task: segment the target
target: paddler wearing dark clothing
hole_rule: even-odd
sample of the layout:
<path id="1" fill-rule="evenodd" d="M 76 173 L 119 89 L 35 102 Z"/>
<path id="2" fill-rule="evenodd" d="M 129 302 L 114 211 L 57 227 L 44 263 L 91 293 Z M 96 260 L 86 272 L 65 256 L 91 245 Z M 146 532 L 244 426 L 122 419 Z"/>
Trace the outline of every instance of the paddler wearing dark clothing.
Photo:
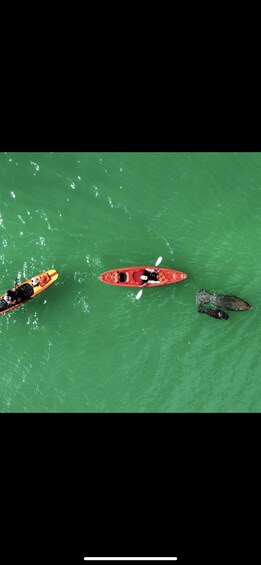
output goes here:
<path id="1" fill-rule="evenodd" d="M 13 289 L 11 289 L 7 291 L 4 296 L 4 300 L 6 301 L 8 305 L 12 306 L 16 304 L 21 302 L 22 299 L 21 298 L 18 294 L 17 290 Z"/>
<path id="2" fill-rule="evenodd" d="M 144 272 L 140 277 L 142 280 L 142 286 L 143 286 L 150 283 L 154 284 L 155 283 L 160 283 L 160 281 L 158 279 L 158 275 L 159 271 L 157 270 L 147 268 Z"/>

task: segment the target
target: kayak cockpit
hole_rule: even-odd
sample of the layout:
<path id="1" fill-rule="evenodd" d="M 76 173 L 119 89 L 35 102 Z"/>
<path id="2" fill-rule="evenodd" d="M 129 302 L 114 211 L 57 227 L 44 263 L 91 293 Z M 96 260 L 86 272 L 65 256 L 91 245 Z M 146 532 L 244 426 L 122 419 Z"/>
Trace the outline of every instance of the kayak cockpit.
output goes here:
<path id="1" fill-rule="evenodd" d="M 119 275 L 119 282 L 122 283 L 128 282 L 128 274 L 125 272 L 120 272 Z"/>
<path id="2" fill-rule="evenodd" d="M 145 284 L 144 283 L 144 282 L 141 278 L 142 274 L 143 276 L 145 272 L 145 269 L 139 269 L 133 273 L 133 278 L 135 282 L 139 285 Z"/>

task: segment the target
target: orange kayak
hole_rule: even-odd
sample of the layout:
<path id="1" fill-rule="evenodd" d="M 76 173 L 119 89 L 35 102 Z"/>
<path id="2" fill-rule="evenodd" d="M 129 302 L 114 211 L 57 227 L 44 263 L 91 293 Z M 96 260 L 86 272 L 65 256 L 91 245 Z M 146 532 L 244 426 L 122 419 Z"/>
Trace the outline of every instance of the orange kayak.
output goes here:
<path id="1" fill-rule="evenodd" d="M 116 286 L 135 287 L 141 287 L 145 286 L 141 277 L 147 269 L 152 270 L 157 273 L 157 278 L 158 282 L 148 282 L 145 287 L 156 287 L 179 282 L 187 278 L 188 274 L 177 270 L 157 267 L 153 266 L 138 266 L 136 267 L 131 267 L 108 270 L 101 274 L 99 278 L 102 282 Z"/>
<path id="2" fill-rule="evenodd" d="M 51 285 L 58 278 L 58 274 L 56 270 L 52 269 L 51 270 L 45 271 L 39 274 L 35 275 L 29 279 L 17 285 L 15 289 L 15 292 L 19 298 L 20 301 L 18 303 L 10 305 L 4 298 L 5 294 L 0 295 L 0 314 L 3 314 L 12 310 L 20 306 L 29 300 L 37 296 Z M 37 284 L 33 287 L 32 281 Z"/>

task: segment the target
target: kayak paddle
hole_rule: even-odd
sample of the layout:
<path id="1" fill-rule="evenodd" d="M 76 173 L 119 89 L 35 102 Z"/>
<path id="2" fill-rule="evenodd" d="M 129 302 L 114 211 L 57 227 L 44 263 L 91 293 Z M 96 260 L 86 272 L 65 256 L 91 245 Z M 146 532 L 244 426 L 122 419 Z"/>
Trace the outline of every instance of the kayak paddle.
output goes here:
<path id="1" fill-rule="evenodd" d="M 143 289 L 140 289 L 140 290 L 136 296 L 136 300 L 140 299 L 142 295 L 143 291 Z M 162 257 L 160 257 L 162 256 L 158 257 L 157 262 L 156 260 L 155 266 L 158 266 L 162 261 Z"/>

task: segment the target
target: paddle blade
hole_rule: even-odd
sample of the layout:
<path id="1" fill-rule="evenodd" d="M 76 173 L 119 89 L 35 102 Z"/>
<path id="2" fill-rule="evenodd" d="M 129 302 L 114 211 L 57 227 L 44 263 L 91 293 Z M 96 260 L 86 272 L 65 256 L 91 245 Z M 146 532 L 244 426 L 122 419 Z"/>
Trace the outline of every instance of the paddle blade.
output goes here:
<path id="1" fill-rule="evenodd" d="M 141 289 L 136 296 L 136 300 L 140 299 L 142 295 L 143 291 L 143 289 Z"/>
<path id="2" fill-rule="evenodd" d="M 157 266 L 161 263 L 163 258 L 161 257 L 159 257 L 156 262 L 155 265 L 156 266 Z"/>

